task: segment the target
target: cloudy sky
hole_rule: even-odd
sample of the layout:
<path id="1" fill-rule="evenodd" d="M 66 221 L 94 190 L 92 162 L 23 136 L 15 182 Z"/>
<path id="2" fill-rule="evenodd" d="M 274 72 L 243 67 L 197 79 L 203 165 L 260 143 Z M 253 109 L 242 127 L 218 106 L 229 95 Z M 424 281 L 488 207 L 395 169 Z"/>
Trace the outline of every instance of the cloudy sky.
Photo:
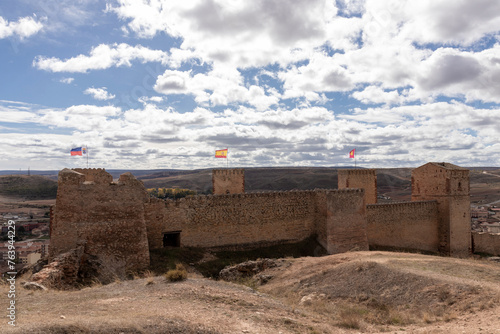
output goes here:
<path id="1" fill-rule="evenodd" d="M 464 166 L 500 166 L 500 0 L 424 0 L 418 1 L 336 0 L 106 0 L 5 0 L 0 3 L 0 169 L 56 169 L 86 166 L 85 157 L 70 157 L 70 148 L 88 145 L 91 167 L 136 169 L 163 168 L 198 168 L 225 166 L 225 160 L 214 158 L 214 150 L 229 147 L 229 166 L 345 166 L 354 164 L 348 152 L 356 147 L 358 167 L 413 167 L 429 161 L 445 161 Z"/>

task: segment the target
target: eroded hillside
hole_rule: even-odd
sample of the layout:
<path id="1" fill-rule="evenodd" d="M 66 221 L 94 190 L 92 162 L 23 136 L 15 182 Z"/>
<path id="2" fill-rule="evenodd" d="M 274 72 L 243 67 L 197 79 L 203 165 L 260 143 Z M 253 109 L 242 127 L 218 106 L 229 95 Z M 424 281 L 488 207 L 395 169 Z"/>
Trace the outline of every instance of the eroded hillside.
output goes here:
<path id="1" fill-rule="evenodd" d="M 162 276 L 115 282 L 105 286 L 96 286 L 73 292 L 20 290 L 18 298 L 18 328 L 2 327 L 2 332 L 11 333 L 281 333 L 351 333 L 355 332 L 374 333 L 498 333 L 499 327 L 500 264 L 483 260 L 466 260 L 411 254 L 380 252 L 354 252 L 315 258 L 284 259 L 280 266 L 261 273 L 269 276 L 269 282 L 260 286 L 249 279 L 241 281 L 253 287 L 203 278 L 192 271 L 187 281 L 169 284 Z"/>

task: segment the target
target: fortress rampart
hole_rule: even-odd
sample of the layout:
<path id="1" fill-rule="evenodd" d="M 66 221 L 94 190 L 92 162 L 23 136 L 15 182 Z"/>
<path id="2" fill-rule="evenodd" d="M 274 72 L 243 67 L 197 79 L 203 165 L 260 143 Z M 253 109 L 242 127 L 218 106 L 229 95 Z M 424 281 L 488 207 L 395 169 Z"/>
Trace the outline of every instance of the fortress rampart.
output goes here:
<path id="1" fill-rule="evenodd" d="M 164 223 L 162 227 L 179 226 L 182 231 L 181 238 L 181 246 L 209 247 L 282 241 L 298 241 L 306 238 L 314 233 L 317 216 L 317 205 L 314 192 L 289 192 L 253 194 L 241 194 L 210 196 L 198 196 L 179 200 L 178 203 L 167 201 L 165 205 L 166 212 L 172 212 Z M 159 246 L 158 239 L 163 236 L 157 234 L 149 236 L 153 246 Z M 173 206 L 177 210 L 169 210 Z M 171 226 L 170 222 L 175 222 Z"/>
<path id="2" fill-rule="evenodd" d="M 437 201 L 420 201 L 416 202 L 406 202 L 386 204 L 375 204 L 367 206 L 367 229 L 368 241 L 371 248 L 416 250 L 436 253 L 439 251 L 438 226 L 438 210 Z"/>
<path id="3" fill-rule="evenodd" d="M 368 250 L 363 189 L 323 190 L 228 194 L 190 197 L 177 200 L 162 200 L 148 196 L 142 183 L 129 173 L 122 174 L 117 182 L 112 182 L 111 175 L 101 169 L 87 170 L 83 169 L 73 170 L 64 169 L 59 174 L 59 187 L 52 222 L 52 239 L 50 260 L 79 246 L 84 247 L 84 256 L 99 262 L 106 275 L 113 273 L 123 277 L 127 272 L 145 269 L 149 264 L 149 250 L 164 247 L 219 247 L 273 244 L 300 241 L 314 235 L 330 254 L 352 250 Z M 236 182 L 242 185 L 243 172 L 226 170 L 215 174 L 237 176 Z"/>
<path id="4" fill-rule="evenodd" d="M 344 190 L 327 190 L 272 192 L 207 196 L 196 196 L 173 201 L 169 200 L 163 202 L 165 214 L 159 215 L 157 219 L 150 219 L 148 225 L 148 236 L 150 248 L 162 248 L 164 234 L 179 232 L 180 246 L 211 247 L 300 241 L 316 234 L 321 244 L 327 249 L 333 239 L 328 239 L 326 230 L 334 228 L 342 232 L 341 221 L 347 221 L 342 213 L 343 209 L 347 206 L 355 207 L 353 212 L 357 212 L 362 236 L 350 246 L 349 241 L 357 238 L 351 234 L 345 241 L 339 234 L 336 240 L 342 240 L 344 249 L 360 248 L 367 249 L 362 202 L 363 191 L 359 189 L 348 189 Z M 152 200 L 145 207 L 155 207 L 155 211 L 160 210 L 161 204 L 156 200 Z M 364 242 L 364 247 L 359 245 Z M 359 203 L 353 200 L 357 198 Z"/>
<path id="5" fill-rule="evenodd" d="M 488 254 L 498 256 L 500 256 L 500 233 L 490 233 L 476 232 L 472 232 L 473 248 L 474 252 L 479 253 Z"/>
<path id="6" fill-rule="evenodd" d="M 51 238 L 50 259 L 81 246 L 85 258 L 99 262 L 99 270 L 119 276 L 149 267 L 149 250 L 165 247 L 224 247 L 273 244 L 299 241 L 315 235 L 318 241 L 330 254 L 354 250 L 368 250 L 368 247 L 416 250 L 458 256 L 470 254 L 471 240 L 469 216 L 469 186 L 468 171 L 449 164 L 430 163 L 413 170 L 412 181 L 416 188 L 412 193 L 413 202 L 365 205 L 376 193 L 376 175 L 374 170 L 339 172 L 339 190 L 326 190 L 244 193 L 244 170 L 215 170 L 213 176 L 214 193 L 217 187 L 222 193 L 206 196 L 193 196 L 178 200 L 161 200 L 148 195 L 142 183 L 129 173 L 122 174 L 115 183 L 105 169 L 64 169 L 59 174 L 59 185 L 56 203 L 51 215 Z M 484 239 L 481 235 L 474 244 L 480 250 L 483 244 L 496 253 L 495 243 L 478 241 Z M 361 185 L 354 189 L 345 188 L 353 184 Z M 369 189 L 369 197 L 365 189 L 362 185 Z"/>

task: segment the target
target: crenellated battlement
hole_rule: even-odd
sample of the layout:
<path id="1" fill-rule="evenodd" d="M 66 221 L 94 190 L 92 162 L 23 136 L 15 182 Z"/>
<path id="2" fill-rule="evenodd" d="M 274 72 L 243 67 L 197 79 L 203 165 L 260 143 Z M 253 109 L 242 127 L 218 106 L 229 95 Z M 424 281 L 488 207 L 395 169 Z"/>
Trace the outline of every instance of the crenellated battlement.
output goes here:
<path id="1" fill-rule="evenodd" d="M 213 194 L 216 195 L 245 193 L 245 176 L 244 169 L 213 169 L 212 172 L 212 176 Z"/>
<path id="2" fill-rule="evenodd" d="M 239 199 L 268 198 L 266 199 L 285 197 L 309 197 L 318 194 L 353 194 L 364 193 L 364 189 L 356 188 L 348 188 L 344 189 L 325 189 L 303 190 L 273 191 L 262 191 L 240 194 L 203 195 L 193 195 L 178 199 L 159 199 L 160 201 L 164 201 L 166 206 L 174 206 L 184 202 L 197 203 L 195 202 L 205 203 L 208 201 L 213 201 L 222 202 L 227 201 L 231 202 L 232 200 Z"/>
<path id="3" fill-rule="evenodd" d="M 403 211 L 408 209 L 408 207 L 412 207 L 431 208 L 437 206 L 437 201 L 435 200 L 431 200 L 427 201 L 420 201 L 402 202 L 380 203 L 367 205 L 367 210 L 373 209 L 375 210 L 381 208 L 387 208 L 391 210 L 403 210 Z"/>
<path id="4" fill-rule="evenodd" d="M 362 175 L 374 175 L 376 174 L 376 170 L 374 169 L 339 169 L 338 172 L 338 174 L 343 174 Z"/>
<path id="5" fill-rule="evenodd" d="M 76 168 L 72 170 L 79 173 L 85 175 L 85 181 L 89 182 L 93 182 L 97 184 L 108 184 L 112 182 L 113 178 L 110 174 L 106 172 L 104 168 Z"/>
<path id="6" fill-rule="evenodd" d="M 244 169 L 242 168 L 238 169 L 235 168 L 231 169 L 213 169 L 212 172 L 213 174 L 218 175 L 240 175 L 244 174 Z"/>
<path id="7" fill-rule="evenodd" d="M 98 186 L 111 186 L 122 185 L 143 186 L 143 182 L 139 180 L 129 172 L 123 173 L 116 182 L 113 182 L 112 175 L 106 172 L 104 168 L 92 168 L 86 169 L 76 168 L 74 169 L 64 169 L 59 172 L 58 181 L 59 186 L 65 186 L 76 185 L 78 186 L 83 185 L 87 187 Z"/>
<path id="8" fill-rule="evenodd" d="M 69 169 L 65 168 L 65 169 L 61 170 L 58 175 L 58 187 L 70 186 L 75 185 L 77 186 L 82 184 L 86 181 L 86 177 L 85 175 L 74 170 Z M 59 191 L 58 194 L 59 196 Z"/>

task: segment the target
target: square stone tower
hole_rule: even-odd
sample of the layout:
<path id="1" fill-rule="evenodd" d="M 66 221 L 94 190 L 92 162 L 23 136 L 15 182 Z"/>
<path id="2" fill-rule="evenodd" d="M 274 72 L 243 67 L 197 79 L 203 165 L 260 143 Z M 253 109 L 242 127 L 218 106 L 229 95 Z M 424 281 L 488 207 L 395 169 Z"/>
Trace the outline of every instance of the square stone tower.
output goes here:
<path id="1" fill-rule="evenodd" d="M 438 217 L 439 251 L 443 254 L 458 257 L 468 256 L 471 251 L 470 205 L 470 191 L 469 170 L 449 163 L 439 163 L 431 162 L 412 170 L 412 201 L 435 200 L 438 202 Z"/>
<path id="2" fill-rule="evenodd" d="M 359 188 L 364 189 L 364 197 L 365 205 L 370 204 L 377 204 L 377 184 L 376 169 L 338 169 L 338 189 L 353 188 Z"/>
<path id="3" fill-rule="evenodd" d="M 227 194 L 240 194 L 245 192 L 245 188 L 244 169 L 214 169 L 212 171 L 213 195 Z"/>

